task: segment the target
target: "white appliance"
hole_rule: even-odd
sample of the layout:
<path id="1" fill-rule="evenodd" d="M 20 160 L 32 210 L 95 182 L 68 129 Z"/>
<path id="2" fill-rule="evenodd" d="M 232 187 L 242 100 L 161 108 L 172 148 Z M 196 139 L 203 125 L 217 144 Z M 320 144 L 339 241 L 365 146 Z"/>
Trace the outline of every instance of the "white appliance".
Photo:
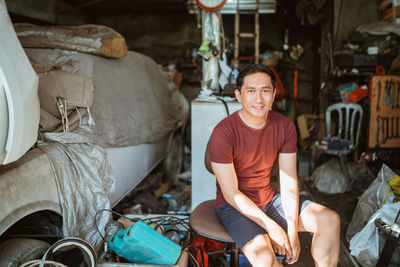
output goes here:
<path id="1" fill-rule="evenodd" d="M 214 128 L 221 120 L 227 116 L 226 108 L 222 102 L 207 102 L 195 100 L 191 102 L 191 139 L 192 173 L 192 189 L 191 210 L 192 210 L 203 201 L 216 198 L 216 178 L 206 170 L 204 163 L 204 158 L 206 146 Z M 242 107 L 240 103 L 236 102 L 227 102 L 230 115 Z"/>
<path id="2" fill-rule="evenodd" d="M 38 78 L 31 65 L 17 37 L 10 20 L 4 0 L 0 0 L 0 101 L 0 165 L 9 163 L 15 161 L 20 157 L 36 142 L 40 115 L 40 108 L 37 90 L 38 86 Z"/>

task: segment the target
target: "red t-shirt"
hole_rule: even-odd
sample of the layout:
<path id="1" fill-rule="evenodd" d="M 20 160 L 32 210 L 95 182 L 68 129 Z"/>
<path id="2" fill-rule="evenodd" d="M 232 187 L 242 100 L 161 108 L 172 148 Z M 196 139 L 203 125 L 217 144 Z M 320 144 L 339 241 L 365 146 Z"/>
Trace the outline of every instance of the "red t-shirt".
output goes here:
<path id="1" fill-rule="evenodd" d="M 226 164 L 233 163 L 238 179 L 238 186 L 239 190 L 252 200 L 258 206 L 263 206 L 273 199 L 274 190 L 270 183 L 270 174 L 276 157 L 278 153 L 293 153 L 297 151 L 297 134 L 296 129 L 292 121 L 288 118 L 280 114 L 273 111 L 269 111 L 266 123 L 262 129 L 255 129 L 248 126 L 240 119 L 238 111 L 227 117 L 216 126 L 211 136 L 209 147 L 210 158 L 212 162 Z M 218 181 L 217 186 L 216 206 L 217 208 L 227 203 L 222 194 Z"/>

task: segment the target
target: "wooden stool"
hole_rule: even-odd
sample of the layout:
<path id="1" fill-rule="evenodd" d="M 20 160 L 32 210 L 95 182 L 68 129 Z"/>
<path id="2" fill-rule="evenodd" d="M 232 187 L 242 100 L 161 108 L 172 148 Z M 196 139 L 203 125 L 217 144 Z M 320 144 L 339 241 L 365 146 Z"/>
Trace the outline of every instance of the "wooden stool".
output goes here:
<path id="1" fill-rule="evenodd" d="M 231 245 L 230 262 L 231 267 L 238 267 L 238 253 L 239 249 L 235 242 L 233 241 L 220 222 L 216 214 L 215 209 L 215 200 L 209 200 L 203 202 L 196 207 L 191 214 L 189 223 L 192 230 L 197 234 L 203 237 L 214 240 L 229 244 Z"/>

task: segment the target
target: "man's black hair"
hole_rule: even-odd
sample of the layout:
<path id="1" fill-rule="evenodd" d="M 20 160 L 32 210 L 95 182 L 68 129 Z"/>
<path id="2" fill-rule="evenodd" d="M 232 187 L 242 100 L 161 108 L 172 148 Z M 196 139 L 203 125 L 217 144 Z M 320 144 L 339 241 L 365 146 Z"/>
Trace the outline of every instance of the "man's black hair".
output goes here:
<path id="1" fill-rule="evenodd" d="M 250 64 L 248 65 L 247 65 L 240 71 L 236 81 L 237 88 L 240 92 L 242 85 L 243 87 L 244 78 L 248 75 L 261 72 L 261 73 L 265 73 L 270 77 L 273 88 L 275 91 L 275 76 L 271 70 L 267 67 L 265 65 L 259 64 Z"/>

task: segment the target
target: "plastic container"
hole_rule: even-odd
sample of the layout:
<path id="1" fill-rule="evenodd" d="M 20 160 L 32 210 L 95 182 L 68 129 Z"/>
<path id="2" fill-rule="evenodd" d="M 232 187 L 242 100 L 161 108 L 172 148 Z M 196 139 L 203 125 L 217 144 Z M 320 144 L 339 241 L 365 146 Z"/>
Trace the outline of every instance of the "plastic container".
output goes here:
<path id="1" fill-rule="evenodd" d="M 129 226 L 126 230 L 122 229 L 112 235 L 111 239 L 108 241 L 111 249 L 120 256 L 131 262 L 151 264 L 160 264 L 171 265 L 175 263 L 179 257 L 182 248 L 164 236 L 160 234 L 145 223 L 140 220 L 133 225 Z"/>
<path id="2" fill-rule="evenodd" d="M 231 74 L 231 82 L 232 84 L 236 84 L 236 81 L 239 74 L 239 71 L 237 66 L 234 66 Z"/>

